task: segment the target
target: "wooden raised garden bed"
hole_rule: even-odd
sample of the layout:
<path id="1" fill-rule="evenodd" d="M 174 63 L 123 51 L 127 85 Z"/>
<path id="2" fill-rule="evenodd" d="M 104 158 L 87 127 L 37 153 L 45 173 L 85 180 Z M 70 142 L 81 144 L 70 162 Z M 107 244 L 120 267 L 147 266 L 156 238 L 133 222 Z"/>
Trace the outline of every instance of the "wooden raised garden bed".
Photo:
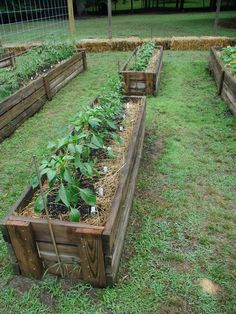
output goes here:
<path id="1" fill-rule="evenodd" d="M 15 65 L 15 56 L 14 52 L 6 52 L 8 53 L 4 53 L 0 54 L 0 68 L 4 68 L 10 66 L 14 67 Z"/>
<path id="2" fill-rule="evenodd" d="M 210 69 L 215 79 L 218 90 L 218 95 L 220 95 L 229 105 L 230 110 L 234 114 L 236 114 L 236 79 L 226 67 L 225 67 L 223 62 L 221 61 L 219 53 L 220 53 L 220 48 L 211 48 L 210 53 Z"/>
<path id="3" fill-rule="evenodd" d="M 156 96 L 158 92 L 161 71 L 163 63 L 163 46 L 156 46 L 154 53 L 150 61 L 146 71 L 132 71 L 128 70 L 130 62 L 133 62 L 139 48 L 136 48 L 133 52 L 131 56 L 124 65 L 120 72 L 124 82 L 124 89 L 126 95 L 152 95 Z"/>
<path id="4" fill-rule="evenodd" d="M 51 219 L 52 226 L 57 246 L 65 276 L 70 276 L 84 281 L 99 287 L 105 287 L 114 283 L 117 275 L 129 214 L 131 209 L 137 175 L 142 151 L 145 128 L 145 119 L 146 97 L 129 97 L 126 101 L 135 100 L 139 105 L 139 109 L 136 121 L 133 128 L 131 137 L 123 166 L 120 170 L 119 181 L 112 202 L 108 218 L 104 226 L 95 226 L 83 223 L 70 222 Z M 7 244 L 12 265 L 16 273 L 28 276 L 33 276 L 39 278 L 46 272 L 51 274 L 60 275 L 57 259 L 49 230 L 48 221 L 44 218 L 31 218 L 15 214 L 30 203 L 36 191 L 29 185 L 23 193 L 17 202 L 10 210 L 8 215 L 4 220 L 1 227 L 5 240 Z"/>
<path id="5" fill-rule="evenodd" d="M 54 95 L 72 79 L 81 72 L 85 70 L 87 66 L 86 63 L 86 54 L 84 50 L 81 50 L 69 59 L 64 61 L 56 66 L 44 75 L 33 81 L 0 103 L 0 143 L 9 136 L 26 120 L 40 110 L 47 100 L 51 100 Z"/>

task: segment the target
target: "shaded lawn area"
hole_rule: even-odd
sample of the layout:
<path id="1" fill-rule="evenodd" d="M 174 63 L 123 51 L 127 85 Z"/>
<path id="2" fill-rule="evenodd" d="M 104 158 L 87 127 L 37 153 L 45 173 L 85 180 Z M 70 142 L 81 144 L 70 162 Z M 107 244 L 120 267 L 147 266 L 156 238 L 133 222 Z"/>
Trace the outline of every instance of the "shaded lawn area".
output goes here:
<path id="1" fill-rule="evenodd" d="M 7 258 L 5 245 L 1 239 L 0 260 L 0 299 L 2 312 L 19 313 L 117 313 L 236 313 L 236 252 L 235 248 L 236 232 L 236 195 L 235 191 L 236 181 L 235 161 L 236 157 L 236 121 L 228 112 L 227 105 L 217 97 L 215 85 L 207 70 L 208 62 L 208 52 L 172 52 L 165 52 L 160 94 L 157 98 L 148 98 L 145 144 L 138 179 L 133 209 L 129 221 L 128 232 L 117 285 L 113 288 L 98 290 L 88 286 L 46 276 L 46 280 L 39 282 L 13 278 Z M 53 99 L 42 111 L 26 122 L 15 135 L 1 145 L 0 158 L 1 162 L 0 171 L 2 217 L 17 198 L 24 187 L 31 171 L 31 155 L 35 154 L 42 158 L 48 141 L 64 135 L 66 125 L 75 112 L 83 107 L 94 96 L 102 90 L 106 77 L 105 72 L 115 76 L 117 68 L 117 60 L 125 60 L 129 53 L 116 53 L 89 54 L 89 70 L 76 78 Z"/>
<path id="2" fill-rule="evenodd" d="M 113 16 L 112 21 L 113 37 L 123 37 L 136 36 L 141 38 L 148 37 L 196 36 L 235 36 L 235 29 L 219 26 L 217 34 L 214 33 L 213 27 L 215 16 L 214 12 L 208 13 L 196 13 L 174 14 L 153 14 Z M 45 40 L 55 41 L 56 40 L 66 40 L 70 38 L 69 33 L 69 27 L 63 22 L 58 21 L 54 22 L 50 21 L 33 23 L 27 26 L 25 24 L 17 25 L 18 31 L 14 24 L 10 26 L 5 25 L 1 28 L 3 36 L 2 43 L 14 42 L 12 43 Z M 100 18 L 76 19 L 75 24 L 75 33 L 74 40 L 78 40 L 91 38 L 108 38 L 108 24 L 107 17 L 98 17 Z M 225 22 L 229 21 L 233 18 L 236 18 L 236 11 L 229 11 L 227 12 L 221 12 L 220 19 Z M 19 37 L 19 32 L 23 31 L 22 27 L 25 29 Z M 27 31 L 25 31 L 26 26 Z"/>

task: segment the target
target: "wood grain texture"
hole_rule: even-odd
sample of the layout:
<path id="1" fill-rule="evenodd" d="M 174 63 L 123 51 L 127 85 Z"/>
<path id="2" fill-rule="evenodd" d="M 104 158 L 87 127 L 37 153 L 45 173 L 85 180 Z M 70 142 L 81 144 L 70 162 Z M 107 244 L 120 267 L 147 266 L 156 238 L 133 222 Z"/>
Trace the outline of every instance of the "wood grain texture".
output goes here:
<path id="1" fill-rule="evenodd" d="M 83 278 L 86 282 L 88 282 L 97 287 L 105 287 L 106 285 L 105 271 L 104 258 L 104 254 L 103 252 L 101 232 L 97 232 L 97 234 L 81 233 L 79 229 L 77 231 L 79 244 L 78 253 L 79 253 L 82 270 Z"/>
<path id="2" fill-rule="evenodd" d="M 43 273 L 43 268 L 42 263 L 39 257 L 31 226 L 29 222 L 28 223 L 12 221 L 7 221 L 7 227 L 10 237 L 11 241 L 14 251 L 16 257 L 20 268 L 21 273 L 26 276 L 32 276 L 37 278 L 41 278 Z"/>

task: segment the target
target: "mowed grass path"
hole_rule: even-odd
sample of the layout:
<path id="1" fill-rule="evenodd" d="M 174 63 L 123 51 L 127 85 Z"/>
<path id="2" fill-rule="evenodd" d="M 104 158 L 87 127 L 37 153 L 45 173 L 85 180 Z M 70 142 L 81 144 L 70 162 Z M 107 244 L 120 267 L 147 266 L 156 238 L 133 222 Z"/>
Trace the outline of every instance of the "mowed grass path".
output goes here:
<path id="1" fill-rule="evenodd" d="M 191 313 L 236 313 L 236 289 L 235 285 L 236 273 L 236 171 L 235 167 L 236 155 L 236 121 L 228 112 L 226 104 L 217 97 L 215 85 L 207 70 L 208 62 L 208 52 L 165 52 L 164 68 L 162 73 L 160 95 L 156 98 L 148 98 L 145 144 L 138 179 L 136 193 L 128 229 L 118 282 L 114 288 L 100 290 L 62 280 L 57 281 L 48 277 L 42 282 L 25 281 L 20 285 L 21 279 L 12 278 L 4 244 L 0 248 L 1 267 L 0 302 L 2 312 L 15 313 Z M 88 62 L 95 67 L 76 79 L 47 106 L 38 114 L 24 124 L 15 135 L 0 146 L 1 174 L 1 203 L 3 215 L 12 202 L 16 199 L 26 183 L 30 172 L 30 157 L 34 152 L 39 156 L 44 155 L 46 142 L 64 134 L 64 126 L 75 111 L 83 106 L 91 96 L 100 90 L 105 79 L 103 67 L 111 74 L 116 72 L 116 59 L 125 60 L 127 53 L 108 53 L 98 55 L 91 55 Z M 81 101 L 76 99 L 77 95 L 82 95 Z"/>

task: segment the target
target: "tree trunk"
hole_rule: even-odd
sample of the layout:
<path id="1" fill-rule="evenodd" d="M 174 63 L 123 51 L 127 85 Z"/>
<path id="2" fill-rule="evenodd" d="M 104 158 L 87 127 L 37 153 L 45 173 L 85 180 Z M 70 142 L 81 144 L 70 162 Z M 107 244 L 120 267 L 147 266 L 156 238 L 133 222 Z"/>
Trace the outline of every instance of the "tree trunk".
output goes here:
<path id="1" fill-rule="evenodd" d="M 216 13 L 214 25 L 214 31 L 216 34 L 217 30 L 219 21 L 220 12 L 221 4 L 221 0 L 217 0 L 217 4 Z"/>
<path id="2" fill-rule="evenodd" d="M 133 0 L 131 0 L 131 13 L 133 13 Z"/>
<path id="3" fill-rule="evenodd" d="M 180 9 L 179 7 L 180 11 L 183 11 L 184 7 L 185 0 L 181 0 L 180 5 Z"/>

